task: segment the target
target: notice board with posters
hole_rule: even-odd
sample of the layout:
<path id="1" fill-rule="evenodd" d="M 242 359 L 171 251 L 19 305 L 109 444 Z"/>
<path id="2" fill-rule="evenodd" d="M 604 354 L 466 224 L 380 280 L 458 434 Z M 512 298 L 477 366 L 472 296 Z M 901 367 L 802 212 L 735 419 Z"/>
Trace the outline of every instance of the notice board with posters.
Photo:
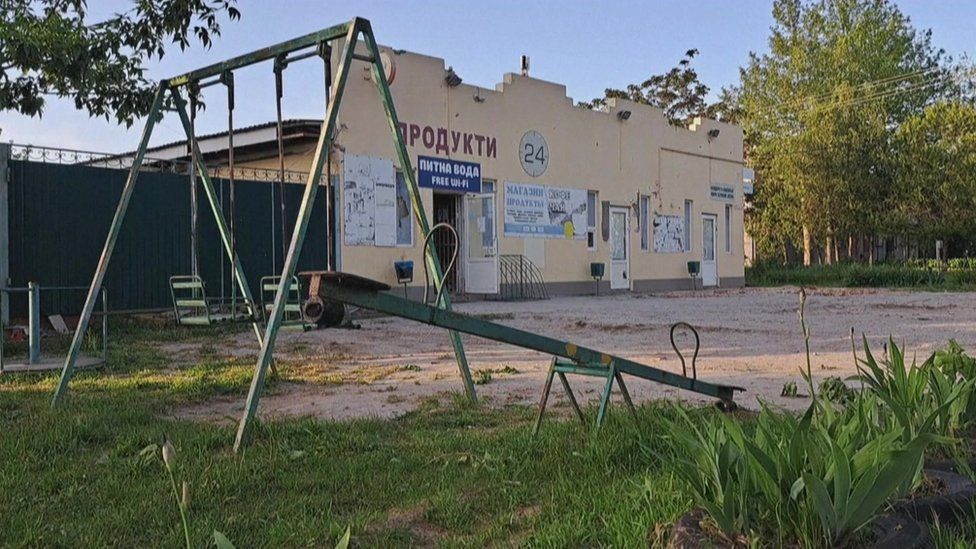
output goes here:
<path id="1" fill-rule="evenodd" d="M 395 246 L 397 237 L 397 210 L 395 172 L 392 160 L 372 157 L 347 154 L 344 158 L 343 201 L 344 222 L 343 227 L 345 245 L 352 246 Z"/>
<path id="2" fill-rule="evenodd" d="M 684 245 L 685 233 L 684 220 L 681 216 L 655 214 L 653 222 L 654 236 L 654 251 L 657 253 L 683 253 L 685 249 Z"/>
<path id="3" fill-rule="evenodd" d="M 506 181 L 504 201 L 504 236 L 520 237 L 585 239 L 587 227 L 587 190 L 554 187 Z"/>

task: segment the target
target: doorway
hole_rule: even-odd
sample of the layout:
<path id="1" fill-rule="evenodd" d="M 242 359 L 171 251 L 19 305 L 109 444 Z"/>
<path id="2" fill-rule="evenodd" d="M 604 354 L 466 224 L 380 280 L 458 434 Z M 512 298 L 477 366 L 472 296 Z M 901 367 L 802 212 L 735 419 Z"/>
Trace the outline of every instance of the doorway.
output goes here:
<path id="1" fill-rule="evenodd" d="M 499 289 L 499 268 L 498 264 L 495 207 L 495 195 L 491 193 L 465 195 L 465 222 L 464 226 L 466 250 L 465 256 L 464 284 L 466 293 L 485 294 L 497 294 Z"/>
<path id="2" fill-rule="evenodd" d="M 716 255 L 717 227 L 717 216 L 710 214 L 703 214 L 702 219 L 702 254 L 701 269 L 702 287 L 717 286 L 718 282 L 717 272 Z"/>
<path id="3" fill-rule="evenodd" d="M 629 270 L 629 209 L 620 207 L 610 207 L 610 289 L 630 289 Z"/>
<path id="4" fill-rule="evenodd" d="M 461 238 L 462 232 L 459 223 L 460 199 L 462 195 L 434 192 L 433 197 L 433 224 L 446 223 L 455 229 Z M 452 234 L 448 231 L 438 229 L 432 237 L 432 245 L 436 251 L 442 272 L 446 272 L 456 248 L 460 261 L 461 257 L 460 242 L 455 242 Z M 452 294 L 456 294 L 458 289 L 459 269 L 458 260 L 450 273 L 448 272 L 445 280 L 447 291 Z"/>

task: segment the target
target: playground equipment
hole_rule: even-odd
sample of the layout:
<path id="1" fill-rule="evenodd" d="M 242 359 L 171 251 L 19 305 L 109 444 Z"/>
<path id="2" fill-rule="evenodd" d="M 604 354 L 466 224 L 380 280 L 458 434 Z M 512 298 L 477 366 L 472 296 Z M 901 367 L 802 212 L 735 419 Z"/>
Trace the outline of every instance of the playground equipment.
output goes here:
<path id="1" fill-rule="evenodd" d="M 315 323 L 309 321 L 303 317 L 302 312 L 301 285 L 297 277 L 293 277 L 291 282 L 282 320 L 282 327 L 305 331 L 315 328 Z M 260 279 L 262 310 L 267 318 L 272 314 L 273 302 L 277 289 L 280 284 L 280 276 L 267 276 Z"/>
<path id="2" fill-rule="evenodd" d="M 24 360 L 11 361 L 5 358 L 3 351 L 3 345 L 9 326 L 4 325 L 2 315 L 0 315 L 0 373 L 23 373 L 52 370 L 57 369 L 63 361 L 62 357 L 43 357 L 41 346 L 41 292 L 55 292 L 62 293 L 84 291 L 89 288 L 81 286 L 51 286 L 43 287 L 31 281 L 27 287 L 18 287 L 0 288 L 0 310 L 3 310 L 2 301 L 15 293 L 26 293 L 28 300 L 28 325 L 27 330 L 28 352 Z M 101 291 L 102 315 L 100 354 L 93 356 L 79 356 L 77 360 L 78 367 L 85 368 L 97 367 L 105 363 L 107 355 L 108 317 L 107 292 L 103 287 Z"/>
<path id="3" fill-rule="evenodd" d="M 180 118 L 190 146 L 193 166 L 200 179 L 216 221 L 224 249 L 233 266 L 235 280 L 243 298 L 250 307 L 255 332 L 262 346 L 235 441 L 235 450 L 240 448 L 257 408 L 267 371 L 272 366 L 275 341 L 285 315 L 290 289 L 323 173 L 327 173 L 343 92 L 354 60 L 368 64 L 386 117 L 400 170 L 404 175 L 416 221 L 425 237 L 430 232 L 415 175 L 404 141 L 399 132 L 399 123 L 377 45 L 369 21 L 356 17 L 349 22 L 331 27 L 218 63 L 160 82 L 157 90 L 93 279 L 52 402 L 55 407 L 65 395 L 78 360 L 85 334 L 100 290 L 155 126 L 164 113 L 164 104 L 167 97 Z M 325 60 L 326 112 L 316 147 L 272 306 L 263 334 L 241 263 L 233 248 L 233 240 L 221 209 L 202 154 L 196 140 L 184 97 L 184 89 L 194 101 L 195 91 L 217 82 L 233 82 L 229 74 L 241 68 L 272 60 L 281 65 L 316 56 Z M 442 291 L 444 281 L 436 251 L 432 246 L 424 254 L 437 290 L 437 310 L 450 310 L 449 294 Z M 478 402 L 459 333 L 452 330 L 450 336 L 468 397 Z M 331 44 L 342 41 L 335 81 L 331 81 Z"/>
<path id="4" fill-rule="evenodd" d="M 734 392 L 745 390 L 740 387 L 712 383 L 698 380 L 693 360 L 691 378 L 687 374 L 682 355 L 683 374 L 679 375 L 630 360 L 576 344 L 402 298 L 387 292 L 391 287 L 381 282 L 351 274 L 332 271 L 299 272 L 299 277 L 309 279 L 309 291 L 320 298 L 400 317 L 426 324 L 473 335 L 545 353 L 554 356 L 544 388 L 535 430 L 539 429 L 554 377 L 558 376 L 569 397 L 572 406 L 580 419 L 585 419 L 569 386 L 566 374 L 593 376 L 606 379 L 597 418 L 597 427 L 601 424 L 609 403 L 613 382 L 617 383 L 629 408 L 633 411 L 634 407 L 623 378 L 624 374 L 672 386 L 716 398 L 727 409 L 734 408 Z"/>

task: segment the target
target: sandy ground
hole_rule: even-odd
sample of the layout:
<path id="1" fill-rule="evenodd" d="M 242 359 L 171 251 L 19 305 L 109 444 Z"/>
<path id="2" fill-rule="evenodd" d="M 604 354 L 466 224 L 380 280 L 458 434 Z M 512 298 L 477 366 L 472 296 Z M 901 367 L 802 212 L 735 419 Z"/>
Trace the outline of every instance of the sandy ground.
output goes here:
<path id="1" fill-rule="evenodd" d="M 798 368 L 805 363 L 796 288 L 750 289 L 565 298 L 531 302 L 476 302 L 456 305 L 457 310 L 615 354 L 674 372 L 681 372 L 680 362 L 670 346 L 668 334 L 672 322 L 685 321 L 699 328 L 702 348 L 697 362 L 699 379 L 746 388 L 736 399 L 742 407 L 757 409 L 759 399 L 792 409 L 804 408 L 808 399 L 780 397 L 783 382 L 796 381 L 803 390 Z M 400 319 L 386 317 L 357 320 L 361 330 L 335 329 L 303 333 L 282 331 L 277 351 L 286 378 L 265 394 L 260 407 L 261 416 L 309 415 L 321 418 L 394 417 L 416 408 L 427 398 L 448 399 L 463 388 L 446 331 Z M 913 293 L 893 290 L 811 290 L 807 304 L 814 377 L 847 376 L 854 372 L 850 338 L 851 327 L 858 333 L 858 352 L 863 331 L 878 356 L 889 334 L 921 359 L 953 337 L 966 349 L 976 349 L 976 293 Z M 464 335 L 468 359 L 476 378 L 493 369 L 490 381 L 476 386 L 480 398 L 490 406 L 538 403 L 550 358 L 540 353 Z M 216 421 L 237 419 L 244 405 L 241 399 L 213 401 L 173 412 L 179 417 Z M 635 378 L 626 379 L 635 400 L 667 398 L 708 402 L 694 394 Z M 216 351 L 225 355 L 255 355 L 253 336 L 242 334 Z M 581 401 L 592 401 L 599 395 L 600 381 L 576 376 L 570 380 Z M 193 359 L 195 349 L 183 345 L 168 347 L 176 363 Z M 562 392 L 557 383 L 553 389 L 556 409 L 566 410 Z M 684 338 L 682 347 L 690 349 L 691 338 Z"/>

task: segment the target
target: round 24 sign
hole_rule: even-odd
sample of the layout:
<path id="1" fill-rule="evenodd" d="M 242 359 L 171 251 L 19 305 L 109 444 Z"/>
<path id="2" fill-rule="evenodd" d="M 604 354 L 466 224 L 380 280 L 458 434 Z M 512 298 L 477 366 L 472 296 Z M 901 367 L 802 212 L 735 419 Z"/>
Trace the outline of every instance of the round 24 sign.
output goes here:
<path id="1" fill-rule="evenodd" d="M 549 160 L 549 150 L 545 139 L 542 134 L 534 130 L 530 130 L 524 134 L 520 142 L 519 149 L 520 162 L 523 169 L 527 174 L 533 177 L 537 177 L 541 175 L 546 171 Z"/>

